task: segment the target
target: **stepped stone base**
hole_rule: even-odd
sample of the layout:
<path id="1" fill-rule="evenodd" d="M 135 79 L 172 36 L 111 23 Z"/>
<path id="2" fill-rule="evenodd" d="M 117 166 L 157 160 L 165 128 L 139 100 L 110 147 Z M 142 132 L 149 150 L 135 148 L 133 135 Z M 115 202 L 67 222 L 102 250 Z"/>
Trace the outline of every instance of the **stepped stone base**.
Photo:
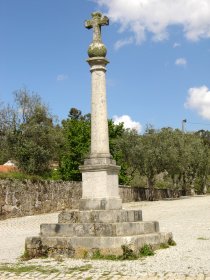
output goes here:
<path id="1" fill-rule="evenodd" d="M 76 210 L 64 211 L 59 214 L 58 219 L 58 223 L 108 223 L 133 222 L 142 221 L 142 211 L 140 210 L 126 210 L 122 209 L 120 210 L 105 210 L 107 211 L 100 210 L 96 210 L 82 211 Z"/>
<path id="2" fill-rule="evenodd" d="M 58 220 L 58 224 L 41 224 L 40 237 L 30 237 L 26 239 L 26 251 L 30 257 L 36 257 L 44 255 L 51 256 L 60 255 L 79 258 L 92 255 L 94 251 L 99 250 L 104 255 L 113 254 L 118 255 L 122 255 L 122 245 L 129 246 L 135 253 L 145 244 L 150 244 L 157 248 L 162 243 L 167 243 L 172 236 L 172 233 L 159 233 L 159 225 L 157 221 L 142 222 L 142 210 L 104 210 L 82 211 L 65 211 L 59 214 Z"/>

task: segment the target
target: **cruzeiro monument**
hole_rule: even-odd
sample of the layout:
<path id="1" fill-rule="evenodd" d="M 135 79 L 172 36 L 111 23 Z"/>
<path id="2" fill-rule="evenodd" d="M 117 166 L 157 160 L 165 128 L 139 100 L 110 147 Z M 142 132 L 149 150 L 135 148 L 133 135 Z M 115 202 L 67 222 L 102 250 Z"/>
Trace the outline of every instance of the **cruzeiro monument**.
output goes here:
<path id="1" fill-rule="evenodd" d="M 90 45 L 88 51 L 89 57 L 87 61 L 90 66 L 90 71 L 92 76 L 91 141 L 91 151 L 89 157 L 84 161 L 84 165 L 79 168 L 82 173 L 82 195 L 78 210 L 65 210 L 58 215 L 58 224 L 42 224 L 40 227 L 40 236 L 36 237 L 28 237 L 26 240 L 26 252 L 30 257 L 63 255 L 69 257 L 81 257 L 90 256 L 97 250 L 104 255 L 114 254 L 118 255 L 122 254 L 122 245 L 130 246 L 135 253 L 145 244 L 150 244 L 158 247 L 162 243 L 167 243 L 172 237 L 172 233 L 159 233 L 159 223 L 155 221 L 142 221 L 142 210 L 126 210 L 122 208 L 122 202 L 119 195 L 118 176 L 120 168 L 110 154 L 109 147 L 106 95 L 106 66 L 108 63 L 106 56 L 107 50 L 101 39 L 101 27 L 109 24 L 109 19 L 98 11 L 91 14 L 93 19 L 85 21 L 85 27 L 89 29 L 93 28 L 93 41 Z"/>

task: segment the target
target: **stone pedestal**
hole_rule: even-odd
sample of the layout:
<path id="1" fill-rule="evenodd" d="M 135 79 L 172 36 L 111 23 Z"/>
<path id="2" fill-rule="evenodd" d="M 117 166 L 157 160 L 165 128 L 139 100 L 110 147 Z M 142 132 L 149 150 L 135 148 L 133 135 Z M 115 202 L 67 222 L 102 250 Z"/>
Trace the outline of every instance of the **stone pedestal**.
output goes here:
<path id="1" fill-rule="evenodd" d="M 115 161 L 109 158 L 92 158 L 85 161 L 84 166 L 81 166 L 80 169 L 82 173 L 82 198 L 80 201 L 80 210 L 103 210 L 122 209 L 122 202 L 119 196 L 119 188 L 118 175 L 120 167 L 116 165 Z"/>
<path id="2" fill-rule="evenodd" d="M 121 246 L 125 245 L 131 248 L 134 252 L 138 252 L 139 249 L 146 244 L 150 244 L 157 248 L 162 243 L 167 243 L 172 236 L 172 233 L 159 233 L 159 225 L 157 221 L 142 222 L 142 214 L 141 210 L 122 210 L 105 210 L 79 211 L 65 211 L 59 214 L 58 224 L 41 224 L 40 237 L 31 237 L 26 239 L 26 246 L 28 254 L 32 257 L 40 256 L 44 255 L 54 257 L 52 256 L 62 255 L 68 257 L 72 257 L 81 258 L 90 256 L 97 250 L 99 250 L 101 254 L 106 255 L 112 254 L 117 255 L 122 255 L 122 250 Z"/>

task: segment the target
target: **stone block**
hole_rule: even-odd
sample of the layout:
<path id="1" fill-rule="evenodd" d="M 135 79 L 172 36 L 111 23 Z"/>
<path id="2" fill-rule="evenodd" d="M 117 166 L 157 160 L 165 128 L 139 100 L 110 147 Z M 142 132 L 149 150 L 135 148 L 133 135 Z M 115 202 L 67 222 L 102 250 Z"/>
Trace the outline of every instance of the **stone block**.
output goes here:
<path id="1" fill-rule="evenodd" d="M 119 171 L 121 167 L 111 164 L 97 164 L 93 165 L 89 165 L 79 166 L 82 173 L 82 198 L 80 201 L 79 209 L 82 210 L 90 210 L 88 209 L 94 210 L 94 209 L 98 210 L 121 209 L 122 207 L 122 201 L 119 195 L 118 176 Z"/>
<path id="2" fill-rule="evenodd" d="M 34 242 L 31 244 L 26 242 L 26 249 L 30 255 L 32 251 L 34 255 L 35 249 L 38 256 L 42 254 L 50 256 L 57 255 L 62 255 L 70 257 L 83 257 L 88 254 L 89 255 L 96 250 L 100 250 L 101 253 L 105 255 L 108 254 L 113 254 L 118 255 L 122 254 L 122 250 L 121 246 L 125 245 L 131 248 L 134 252 L 138 252 L 138 250 L 145 244 L 149 244 L 158 247 L 161 242 L 167 243 L 168 239 L 173 235 L 170 233 L 165 234 L 159 233 L 154 233 L 148 234 L 129 236 L 101 237 L 80 237 L 76 236 L 72 237 L 49 237 L 44 236 L 39 238 L 37 238 L 39 246 L 37 247 Z M 33 244 L 35 245 L 33 248 Z"/>
<path id="3" fill-rule="evenodd" d="M 81 237 L 96 236 L 127 236 L 146 234 L 152 233 L 159 232 L 159 226 L 158 222 L 127 222 L 123 223 L 84 223 L 62 224 L 42 224 L 40 228 L 40 232 L 41 236 L 66 236 L 70 237 L 75 236 Z"/>
<path id="4" fill-rule="evenodd" d="M 58 223 L 106 223 L 127 222 L 135 222 L 142 221 L 142 211 L 140 210 L 126 210 L 122 209 L 120 210 L 105 210 L 107 211 L 99 210 L 80 211 L 76 210 L 64 211 L 59 214 L 58 219 Z"/>
<path id="5" fill-rule="evenodd" d="M 122 207 L 122 201 L 120 198 L 114 197 L 116 198 L 105 197 L 103 198 L 89 198 L 85 199 L 85 198 L 80 199 L 79 205 L 79 209 L 82 210 L 93 210 L 91 209 L 100 210 L 112 210 L 119 209 L 119 211 Z"/>

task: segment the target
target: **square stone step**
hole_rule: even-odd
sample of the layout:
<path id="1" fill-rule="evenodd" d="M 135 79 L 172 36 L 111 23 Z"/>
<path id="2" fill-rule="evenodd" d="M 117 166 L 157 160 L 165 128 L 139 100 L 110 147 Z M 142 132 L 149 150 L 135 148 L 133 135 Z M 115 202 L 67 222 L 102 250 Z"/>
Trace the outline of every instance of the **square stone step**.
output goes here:
<path id="1" fill-rule="evenodd" d="M 155 221 L 150 222 L 135 222 L 113 223 L 84 223 L 60 224 L 62 223 L 54 224 L 42 224 L 40 227 L 40 236 L 68 236 L 70 237 L 75 236 L 81 237 L 92 236 L 123 236 L 130 235 L 128 236 L 145 234 L 159 232 L 159 223 Z"/>
<path id="2" fill-rule="evenodd" d="M 108 236 L 102 237 L 75 237 L 48 237 L 44 236 L 38 237 L 30 237 L 26 239 L 26 249 L 28 253 L 31 257 L 40 256 L 44 254 L 49 256 L 62 255 L 68 257 L 83 257 L 97 249 L 99 249 L 101 253 L 105 255 L 112 254 L 118 255 L 122 254 L 122 245 L 129 246 L 134 252 L 138 252 L 139 249 L 146 244 L 149 244 L 157 247 L 162 243 L 167 243 L 170 237 L 172 239 L 172 233 L 150 233 L 152 234 L 147 234 L 128 236 L 116 236 L 112 237 Z"/>
<path id="3" fill-rule="evenodd" d="M 119 210 L 96 210 L 84 211 L 74 210 L 64 211 L 59 214 L 58 219 L 58 223 L 108 223 L 133 222 L 142 221 L 142 211 L 140 210 L 126 210 L 123 209 Z"/>

